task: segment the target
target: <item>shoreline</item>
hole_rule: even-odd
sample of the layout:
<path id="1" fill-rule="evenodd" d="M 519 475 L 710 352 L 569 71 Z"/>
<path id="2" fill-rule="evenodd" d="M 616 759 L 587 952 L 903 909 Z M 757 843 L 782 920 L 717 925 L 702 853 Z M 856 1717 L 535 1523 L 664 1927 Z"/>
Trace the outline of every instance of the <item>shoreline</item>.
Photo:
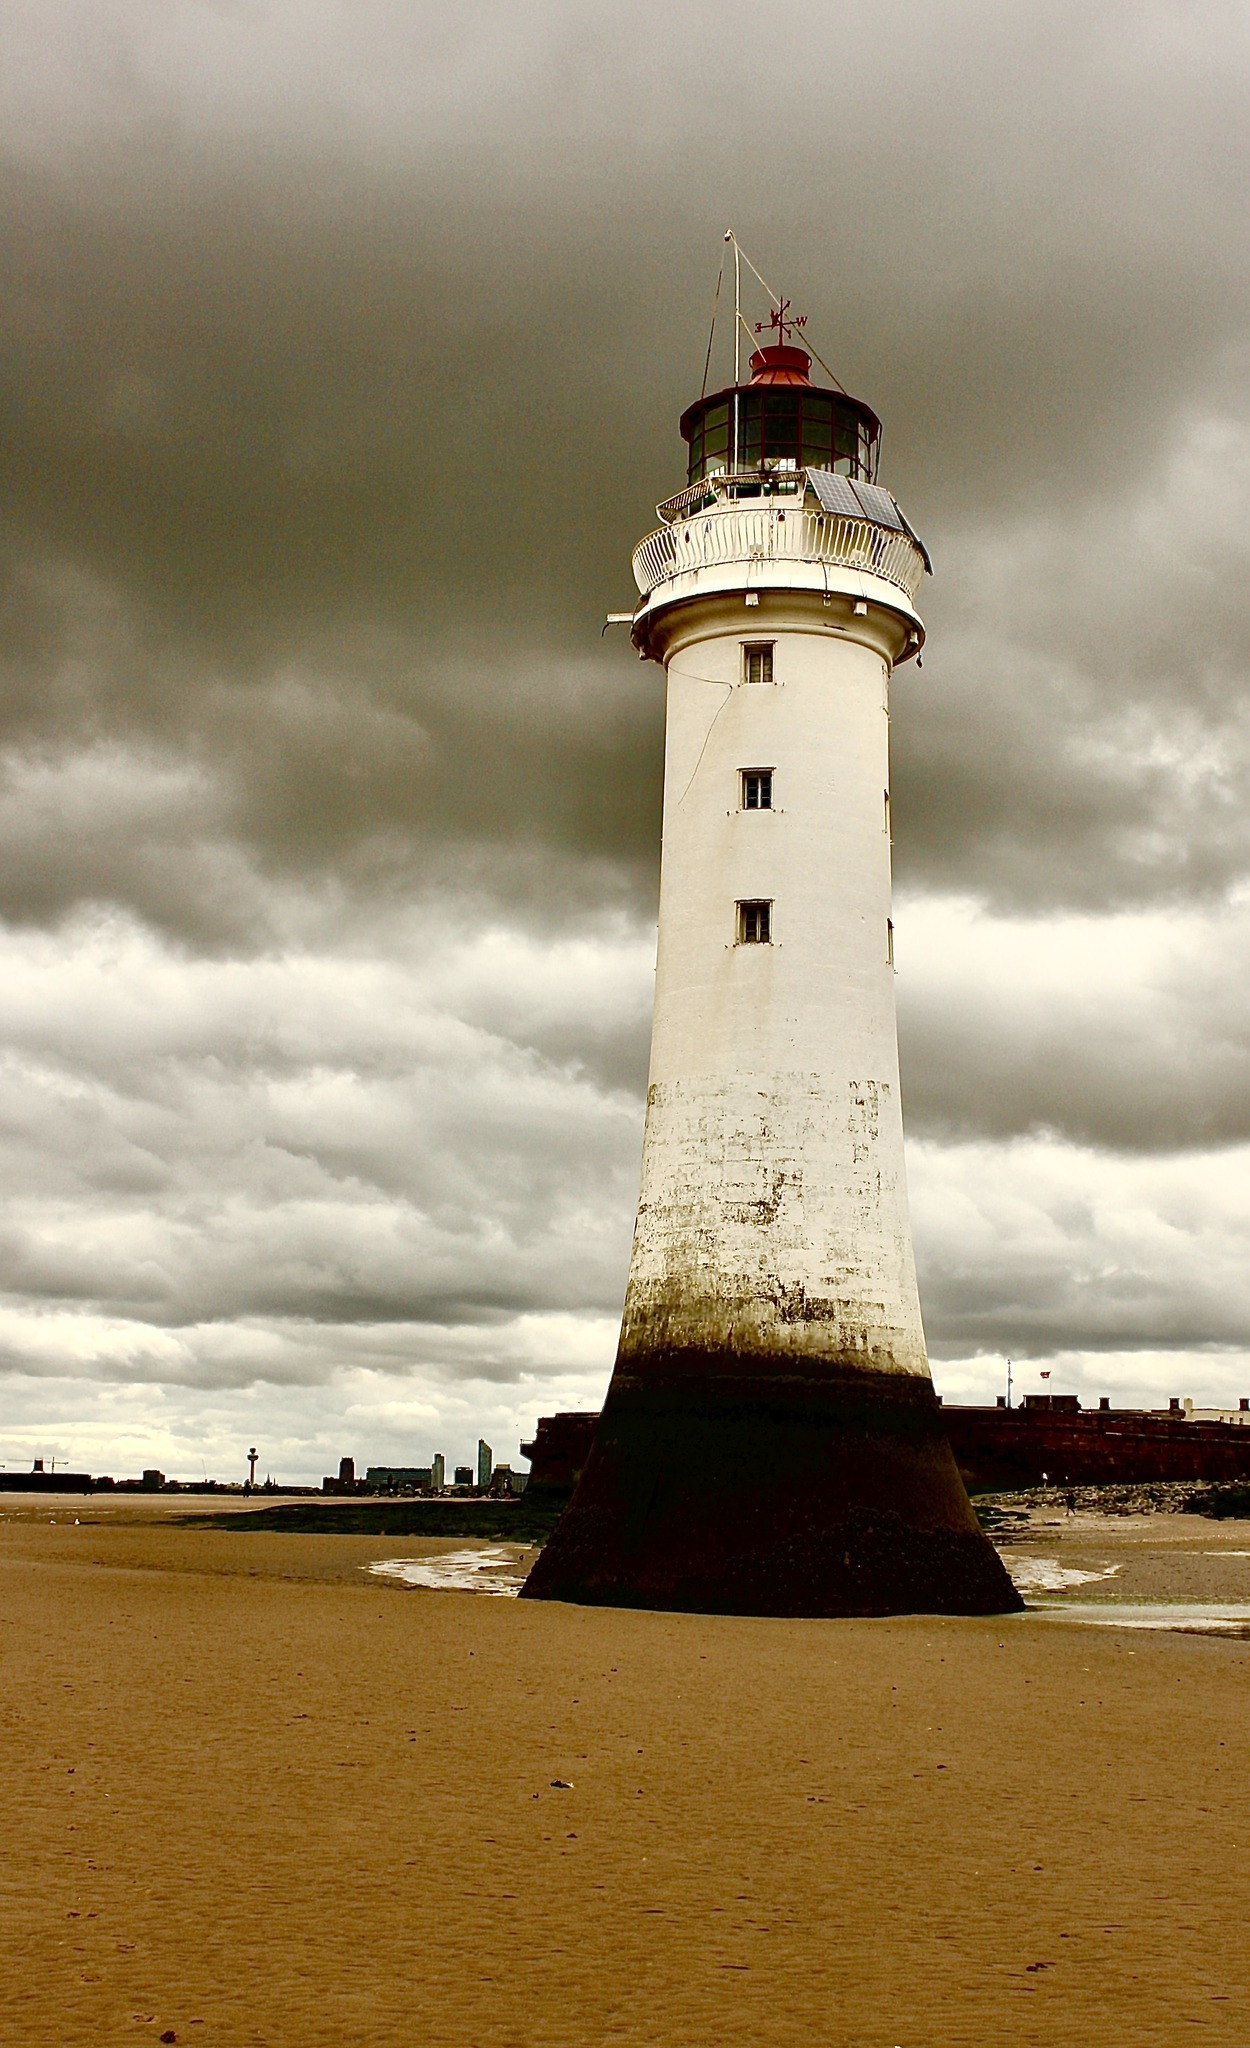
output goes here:
<path id="1" fill-rule="evenodd" d="M 1191 2037 L 1234 2048 L 1250 2039 L 1250 1975 L 1243 1943 L 1250 1771 L 1244 1724 L 1250 1643 L 1236 1638 L 1077 1625 L 1040 1610 L 998 1620 L 779 1621 L 578 1608 L 406 1586 L 369 1570 L 400 1552 L 435 1560 L 464 1541 L 196 1526 L 174 1500 L 109 1504 L 94 1521 L 0 1508 L 0 1761 L 9 1798 L 0 1946 L 6 2048 L 118 2048 L 168 2034 L 206 2048 L 399 2048 L 426 2039 L 464 2048 L 786 2048 L 1170 2048 Z M 1076 1588 L 1080 1598 L 1230 1597 L 1250 1587 L 1250 1525 L 1175 1515 L 1071 1516 L 1042 1502 L 1006 1551 L 1114 1575 Z"/>

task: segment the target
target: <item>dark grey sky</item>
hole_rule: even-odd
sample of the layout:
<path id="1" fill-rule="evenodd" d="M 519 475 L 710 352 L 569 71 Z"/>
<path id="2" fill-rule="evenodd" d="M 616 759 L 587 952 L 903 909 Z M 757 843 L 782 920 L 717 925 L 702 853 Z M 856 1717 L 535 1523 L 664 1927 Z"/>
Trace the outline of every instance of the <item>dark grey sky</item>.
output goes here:
<path id="1" fill-rule="evenodd" d="M 633 1207 L 657 852 L 661 702 L 656 676 L 597 628 L 630 598 L 629 550 L 682 475 L 675 418 L 697 389 L 724 226 L 807 312 L 820 353 L 885 419 L 884 471 L 934 551 L 925 665 L 896 691 L 894 781 L 905 1080 L 930 1338 L 961 1386 L 997 1374 L 1001 1351 L 1051 1352 L 1148 1393 L 1175 1372 L 1231 1387 L 1250 1343 L 1235 1262 L 1247 1128 L 1250 730 L 1245 716 L 1250 20 L 1239 5 L 926 4 L 654 7 L 1 0 L 4 268 L 0 315 L 4 597 L 0 812 L 11 1206 L 0 1236 L 13 1426 L 0 1457 L 63 1443 L 85 1457 L 222 1455 L 260 1417 L 287 1469 L 315 1472 L 345 1433 L 386 1455 L 597 1396 L 609 1358 Z M 931 1219 L 954 1180 L 977 1213 L 959 1242 Z M 1193 1157 L 1206 1159 L 1211 1213 L 1191 1204 Z M 1170 1173 L 1186 1186 L 1159 1263 Z"/>

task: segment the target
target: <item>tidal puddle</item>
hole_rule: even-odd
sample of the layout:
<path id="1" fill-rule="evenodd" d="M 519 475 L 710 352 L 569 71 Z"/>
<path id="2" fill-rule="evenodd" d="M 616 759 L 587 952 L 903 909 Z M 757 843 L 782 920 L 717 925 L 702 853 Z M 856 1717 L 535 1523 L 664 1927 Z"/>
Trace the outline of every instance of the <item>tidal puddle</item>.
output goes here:
<path id="1" fill-rule="evenodd" d="M 1018 1591 L 1026 1598 L 1028 1614 L 1090 1626 L 1250 1637 L 1250 1601 L 1119 1600 L 1113 1596 L 1097 1600 L 1045 1597 L 1059 1595 L 1115 1576 L 1123 1569 L 1120 1563 L 1079 1567 L 1061 1565 L 1056 1557 L 1020 1556 L 1007 1551 L 1000 1553 Z M 1246 1553 L 1225 1550 L 1202 1555 L 1223 1558 Z"/>
<path id="2" fill-rule="evenodd" d="M 1117 1564 L 1089 1569 L 1061 1566 L 1057 1559 L 1046 1557 L 1024 1557 L 1006 1556 L 1003 1560 L 1016 1587 L 1023 1594 L 1064 1591 L 1069 1588 L 1106 1579 L 1116 1574 L 1122 1568 Z"/>
<path id="3" fill-rule="evenodd" d="M 1097 1601 L 1039 1597 L 1111 1578 L 1122 1568 L 1117 1564 L 1091 1569 L 1060 1566 L 1055 1558 L 1011 1558 L 1007 1560 L 1013 1580 L 1028 1601 L 1028 1616 L 1088 1626 L 1170 1631 L 1250 1639 L 1250 1602 L 1121 1602 L 1111 1599 Z M 420 1558 L 402 1557 L 376 1561 L 362 1568 L 376 1576 L 419 1589 L 459 1591 L 508 1598 L 518 1596 L 532 1561 L 532 1553 L 520 1549 L 481 1547 Z"/>
<path id="4" fill-rule="evenodd" d="M 396 1580 L 413 1587 L 487 1594 L 496 1597 L 517 1597 L 529 1569 L 529 1559 L 520 1552 L 497 1547 L 457 1551 L 425 1558 L 399 1558 L 377 1561 L 365 1567 L 371 1574 Z"/>
<path id="5" fill-rule="evenodd" d="M 1028 1613 L 1089 1626 L 1167 1631 L 1240 1637 L 1250 1641 L 1250 1603 L 1139 1603 L 1055 1601 L 1030 1603 Z"/>

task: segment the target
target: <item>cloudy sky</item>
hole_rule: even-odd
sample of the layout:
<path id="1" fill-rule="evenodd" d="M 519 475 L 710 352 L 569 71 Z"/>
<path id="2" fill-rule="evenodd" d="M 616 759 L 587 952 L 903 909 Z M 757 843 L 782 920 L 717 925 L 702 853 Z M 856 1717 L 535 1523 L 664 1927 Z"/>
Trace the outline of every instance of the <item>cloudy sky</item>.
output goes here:
<path id="1" fill-rule="evenodd" d="M 1 0 L 4 268 L 0 305 L 2 559 L 0 1461 L 52 1455 L 99 1470 L 239 1473 L 247 1444 L 284 1480 L 315 1479 L 346 1451 L 365 1461 L 467 1457 L 481 1431 L 507 1459 L 540 1412 L 598 1403 L 611 1363 L 636 1193 L 654 936 L 662 727 L 659 675 L 598 626 L 633 599 L 628 552 L 683 474 L 675 418 L 697 390 L 724 227 L 806 311 L 821 354 L 885 419 L 883 472 L 934 552 L 925 665 L 900 677 L 894 716 L 898 987 L 916 1241 L 936 1382 L 952 1398 L 1042 1384 L 1123 1401 L 1250 1393 L 1250 176 L 1250 16 L 1238 0 L 919 0 L 584 4 L 583 0 Z"/>

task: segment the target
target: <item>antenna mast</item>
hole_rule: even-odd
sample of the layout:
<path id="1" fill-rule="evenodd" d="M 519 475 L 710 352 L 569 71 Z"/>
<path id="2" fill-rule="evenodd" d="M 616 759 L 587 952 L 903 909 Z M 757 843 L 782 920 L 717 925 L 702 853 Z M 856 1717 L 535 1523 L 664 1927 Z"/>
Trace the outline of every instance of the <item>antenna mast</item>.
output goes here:
<path id="1" fill-rule="evenodd" d="M 727 229 L 724 239 L 732 245 L 734 258 L 734 387 L 732 418 L 732 472 L 736 474 L 739 466 L 739 407 L 738 386 L 740 382 L 740 338 L 741 322 L 740 299 L 740 251 L 734 231 Z"/>

